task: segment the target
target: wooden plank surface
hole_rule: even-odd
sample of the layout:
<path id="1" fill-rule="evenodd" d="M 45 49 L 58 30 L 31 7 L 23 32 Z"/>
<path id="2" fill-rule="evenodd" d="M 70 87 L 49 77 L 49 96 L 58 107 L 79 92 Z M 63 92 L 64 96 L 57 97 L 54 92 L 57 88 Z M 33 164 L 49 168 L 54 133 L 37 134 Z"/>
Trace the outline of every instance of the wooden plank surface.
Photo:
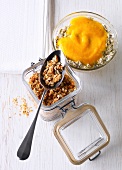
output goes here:
<path id="1" fill-rule="evenodd" d="M 122 131 L 121 133 L 122 125 L 122 66 L 121 68 L 122 60 L 121 56 L 122 50 L 122 41 L 121 37 L 122 33 L 122 22 L 121 11 L 122 1 L 118 0 L 114 1 L 113 0 L 93 1 L 88 0 L 84 1 L 78 0 L 74 1 L 66 0 L 68 1 L 60 0 L 51 0 L 51 12 L 52 10 L 51 19 L 51 31 L 60 19 L 69 13 L 76 11 L 86 10 L 98 13 L 106 17 L 115 27 L 118 33 L 119 48 L 116 56 L 107 66 L 102 69 L 96 71 L 90 72 L 78 72 L 76 73 L 80 78 L 82 82 L 82 89 L 81 93 L 77 97 L 77 102 L 80 103 L 87 102 L 95 106 L 107 128 L 110 134 L 111 138 L 110 144 L 102 150 L 102 155 L 93 162 L 87 161 L 79 166 L 75 166 L 70 163 L 65 154 L 55 139 L 52 130 L 55 122 L 45 122 L 39 117 L 34 137 L 33 145 L 31 155 L 29 159 L 23 162 L 19 160 L 16 155 L 17 150 L 23 138 L 31 123 L 36 111 L 36 109 L 33 103 L 30 99 L 28 95 L 27 91 L 23 84 L 21 76 L 22 75 L 0 74 L 0 170 L 46 170 L 75 170 L 80 169 L 89 170 L 121 170 L 122 168 Z M 19 115 L 19 107 L 16 108 L 13 106 L 12 99 L 18 96 L 26 98 L 28 105 L 32 107 L 33 111 L 27 118 L 25 115 Z M 29 7 L 28 12 L 28 22 L 26 23 L 26 19 L 23 16 L 23 21 L 27 29 L 29 22 L 33 22 L 29 16 L 31 16 L 31 12 Z M 35 8 L 36 18 L 39 14 L 39 10 L 36 5 L 37 11 Z M 26 51 L 27 49 L 29 52 L 30 46 L 29 41 Z M 27 34 L 23 37 L 27 40 Z M 16 35 L 13 34 L 14 39 Z M 29 61 L 27 68 L 30 64 Z M 8 38 L 12 38 L 9 35 Z M 26 40 L 23 45 L 26 44 Z M 49 46 L 49 52 L 51 49 Z M 12 53 L 9 54 L 12 56 Z M 36 3 L 37 1 L 33 2 Z M 7 52 L 7 45 L 6 50 Z"/>

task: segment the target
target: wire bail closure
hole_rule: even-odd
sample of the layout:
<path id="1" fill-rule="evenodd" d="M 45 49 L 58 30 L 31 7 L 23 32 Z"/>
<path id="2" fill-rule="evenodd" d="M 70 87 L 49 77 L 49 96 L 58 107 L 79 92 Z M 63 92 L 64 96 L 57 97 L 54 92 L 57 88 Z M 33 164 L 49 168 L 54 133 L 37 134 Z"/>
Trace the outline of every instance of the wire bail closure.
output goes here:
<path id="1" fill-rule="evenodd" d="M 99 151 L 93 158 L 89 158 L 90 161 L 92 161 L 96 159 L 101 153 L 101 151 Z"/>
<path id="2" fill-rule="evenodd" d="M 63 111 L 61 113 L 62 118 L 64 118 L 64 116 L 67 112 L 69 109 L 64 107 L 68 106 L 67 105 L 71 104 L 72 109 L 74 105 L 75 107 L 75 99 L 73 98 L 72 97 L 71 101 L 70 101 L 61 107 L 60 106 L 56 106 L 60 109 L 59 110 Z"/>

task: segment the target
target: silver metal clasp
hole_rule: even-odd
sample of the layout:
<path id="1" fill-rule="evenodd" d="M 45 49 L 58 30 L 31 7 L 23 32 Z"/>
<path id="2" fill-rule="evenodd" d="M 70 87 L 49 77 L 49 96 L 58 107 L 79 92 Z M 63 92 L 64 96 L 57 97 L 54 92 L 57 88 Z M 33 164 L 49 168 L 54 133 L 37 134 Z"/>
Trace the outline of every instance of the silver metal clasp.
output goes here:
<path id="1" fill-rule="evenodd" d="M 58 106 L 56 107 L 60 109 L 58 110 L 61 110 L 61 115 L 63 119 L 69 109 L 73 108 L 75 105 L 75 98 L 74 97 L 70 100 L 72 101 L 70 101 L 64 105 L 62 106 Z M 70 103 L 70 107 L 66 107 L 69 105 Z"/>

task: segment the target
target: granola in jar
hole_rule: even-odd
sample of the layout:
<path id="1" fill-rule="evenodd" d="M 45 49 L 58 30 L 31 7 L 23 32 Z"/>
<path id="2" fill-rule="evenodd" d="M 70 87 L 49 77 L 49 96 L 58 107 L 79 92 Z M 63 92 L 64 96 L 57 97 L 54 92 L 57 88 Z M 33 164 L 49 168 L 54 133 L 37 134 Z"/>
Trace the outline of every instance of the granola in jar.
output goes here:
<path id="1" fill-rule="evenodd" d="M 74 81 L 71 79 L 69 75 L 65 74 L 64 77 L 63 81 L 62 82 L 57 88 L 49 90 L 47 92 L 45 95 L 43 102 L 43 105 L 48 106 L 49 106 L 53 104 L 67 95 L 75 90 L 76 88 Z M 39 73 L 37 72 L 35 73 L 31 76 L 29 80 L 29 84 L 31 88 L 35 94 L 37 96 L 40 101 L 41 97 L 41 96 L 44 90 L 43 86 L 40 84 L 39 77 Z"/>

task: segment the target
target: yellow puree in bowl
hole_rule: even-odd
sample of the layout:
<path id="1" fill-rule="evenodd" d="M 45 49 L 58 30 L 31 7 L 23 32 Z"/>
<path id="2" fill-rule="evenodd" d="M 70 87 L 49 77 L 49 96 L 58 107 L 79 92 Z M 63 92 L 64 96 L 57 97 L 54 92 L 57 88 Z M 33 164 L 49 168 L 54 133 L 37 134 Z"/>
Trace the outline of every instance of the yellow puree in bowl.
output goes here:
<path id="1" fill-rule="evenodd" d="M 58 40 L 58 45 L 64 53 L 68 59 L 75 61 L 80 61 L 84 64 L 86 65 L 87 64 L 93 65 L 97 60 L 103 56 L 103 52 L 104 52 L 106 48 L 107 34 L 106 30 L 104 28 L 101 23 L 97 22 L 92 19 L 84 17 L 78 17 L 71 20 L 70 25 L 66 32 L 67 37 L 63 37 Z"/>

